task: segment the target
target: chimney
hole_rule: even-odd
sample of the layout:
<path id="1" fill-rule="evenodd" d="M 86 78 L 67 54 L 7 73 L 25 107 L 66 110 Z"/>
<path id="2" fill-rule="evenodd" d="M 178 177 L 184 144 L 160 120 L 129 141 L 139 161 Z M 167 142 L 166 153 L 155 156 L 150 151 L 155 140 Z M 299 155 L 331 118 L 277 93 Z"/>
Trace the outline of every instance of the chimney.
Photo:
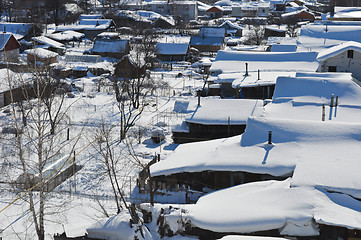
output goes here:
<path id="1" fill-rule="evenodd" d="M 338 105 L 338 96 L 336 96 L 335 106 L 337 107 Z"/>
<path id="2" fill-rule="evenodd" d="M 258 79 L 256 80 L 260 80 L 261 79 L 260 76 L 260 70 L 258 68 Z"/>
<path id="3" fill-rule="evenodd" d="M 198 106 L 202 105 L 200 103 L 201 91 L 199 90 L 197 91 L 198 99 Z"/>
<path id="4" fill-rule="evenodd" d="M 325 121 L 325 106 L 323 103 L 322 108 L 322 121 Z"/>
<path id="5" fill-rule="evenodd" d="M 333 107 L 334 105 L 334 94 L 332 94 L 331 97 L 330 107 Z"/>
<path id="6" fill-rule="evenodd" d="M 248 63 L 245 63 L 246 69 L 245 77 L 246 76 L 250 75 L 248 73 Z"/>
<path id="7" fill-rule="evenodd" d="M 268 136 L 268 144 L 272 144 L 272 131 L 269 131 Z"/>

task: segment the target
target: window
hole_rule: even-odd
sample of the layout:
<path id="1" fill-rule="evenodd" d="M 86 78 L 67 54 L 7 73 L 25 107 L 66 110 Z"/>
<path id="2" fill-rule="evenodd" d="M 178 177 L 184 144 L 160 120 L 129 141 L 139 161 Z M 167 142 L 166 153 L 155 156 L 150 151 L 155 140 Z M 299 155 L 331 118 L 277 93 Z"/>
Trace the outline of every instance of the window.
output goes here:
<path id="1" fill-rule="evenodd" d="M 329 66 L 328 68 L 328 72 L 337 72 L 337 67 L 335 66 Z"/>
<path id="2" fill-rule="evenodd" d="M 347 53 L 347 58 L 353 58 L 354 50 L 348 50 Z"/>

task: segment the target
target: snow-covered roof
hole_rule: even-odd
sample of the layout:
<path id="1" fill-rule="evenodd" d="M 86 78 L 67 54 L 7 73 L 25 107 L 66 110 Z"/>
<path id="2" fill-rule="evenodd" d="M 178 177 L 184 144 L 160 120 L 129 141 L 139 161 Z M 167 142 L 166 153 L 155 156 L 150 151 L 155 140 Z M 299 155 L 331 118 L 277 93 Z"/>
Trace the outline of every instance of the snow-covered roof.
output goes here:
<path id="1" fill-rule="evenodd" d="M 80 21 L 84 19 L 102 19 L 103 15 L 102 17 L 102 14 L 81 14 L 79 18 L 79 22 Z"/>
<path id="2" fill-rule="evenodd" d="M 334 14 L 332 17 L 329 12 L 327 18 L 338 19 L 350 19 L 348 18 L 355 19 L 361 19 L 361 8 L 359 7 L 344 7 L 334 6 Z"/>
<path id="3" fill-rule="evenodd" d="M 208 37 L 196 36 L 192 36 L 190 40 L 190 45 L 197 46 L 203 45 L 204 46 L 220 46 L 224 44 L 224 37 Z"/>
<path id="4" fill-rule="evenodd" d="M 42 48 L 37 48 L 33 49 L 24 50 L 29 54 L 37 56 L 35 57 L 44 58 L 48 58 L 57 57 L 58 55 L 58 54 L 52 51 L 47 50 Z"/>
<path id="5" fill-rule="evenodd" d="M 199 32 L 199 36 L 204 37 L 202 38 L 212 37 L 210 38 L 221 37 L 225 37 L 225 34 L 226 32 L 224 28 L 210 27 L 202 27 Z"/>
<path id="6" fill-rule="evenodd" d="M 227 26 L 234 29 L 243 30 L 243 28 L 236 23 L 231 22 L 231 21 L 228 20 L 224 22 L 218 27 L 223 28 Z"/>
<path id="7" fill-rule="evenodd" d="M 243 51 L 218 51 L 215 61 L 212 65 L 210 69 L 211 72 L 224 72 L 222 73 L 231 72 L 245 72 L 245 63 L 248 63 L 248 71 L 255 72 L 259 70 L 264 71 L 281 71 L 285 72 L 289 71 L 291 72 L 306 71 L 315 72 L 317 69 L 319 64 L 316 60 L 317 52 L 265 52 Z"/>
<path id="8" fill-rule="evenodd" d="M 358 121 L 361 117 L 361 87 L 353 82 L 350 73 L 307 73 L 303 74 L 299 73 L 297 77 L 279 77 L 272 102 L 266 105 L 264 111 L 256 111 L 253 117 L 248 117 L 246 132 L 240 136 L 203 142 L 185 144 L 181 145 L 165 159 L 151 166 L 151 176 L 168 175 L 181 172 L 222 171 L 240 171 L 277 176 L 291 175 L 294 171 L 292 182 L 293 186 L 322 186 L 328 189 L 349 194 L 361 199 L 361 182 L 357 171 L 361 166 L 359 159 L 361 148 L 357 147 L 360 143 L 361 135 L 361 125 Z M 338 107 L 329 107 L 331 94 L 338 97 Z M 322 104 L 325 104 L 325 121 L 322 121 Z M 272 144 L 267 143 L 269 131 L 272 131 Z M 342 180 L 334 177 L 338 174 L 344 176 Z"/>
<path id="9" fill-rule="evenodd" d="M 340 54 L 340 53 L 344 52 L 348 50 L 352 50 L 356 51 L 361 52 L 361 43 L 352 41 L 349 41 L 327 49 L 320 52 L 317 57 L 317 60 L 322 61 Z"/>
<path id="10" fill-rule="evenodd" d="M 86 30 L 105 30 L 109 28 L 113 22 L 111 19 L 81 19 L 79 23 L 79 28 Z"/>
<path id="11" fill-rule="evenodd" d="M 290 77 L 295 76 L 296 72 L 271 71 L 265 71 L 267 72 L 259 71 L 261 72 L 255 71 L 257 72 L 250 72 L 246 77 L 243 73 L 242 75 L 234 76 L 235 77 L 231 83 L 233 88 L 255 87 L 258 86 L 275 85 L 278 77 L 281 76 L 288 76 Z M 228 75 L 229 80 L 232 80 L 232 75 L 236 75 L 233 73 L 226 74 L 228 73 L 224 74 L 219 74 L 217 77 L 219 78 L 214 82 L 223 82 L 224 75 L 226 76 Z"/>
<path id="12" fill-rule="evenodd" d="M 129 41 L 128 40 L 116 39 L 97 39 L 94 43 L 92 51 L 95 53 L 103 53 L 110 52 L 119 53 L 126 52 Z"/>
<path id="13" fill-rule="evenodd" d="M 83 38 L 84 36 L 85 38 L 85 34 L 70 30 L 62 32 L 61 32 L 49 34 L 47 35 L 48 37 L 57 41 L 69 41 Z"/>
<path id="14" fill-rule="evenodd" d="M 361 34 L 361 24 L 346 22 L 348 23 L 340 22 L 336 23 L 326 22 L 318 22 L 311 24 L 303 25 L 301 28 L 300 36 L 298 40 L 298 47 L 297 51 L 321 51 L 325 49 L 339 44 L 346 41 L 350 41 L 361 42 L 359 37 Z"/>
<path id="15" fill-rule="evenodd" d="M 272 45 L 271 50 L 273 52 L 295 52 L 297 50 L 297 46 L 296 44 L 292 45 L 274 44 L 276 45 Z"/>
<path id="16" fill-rule="evenodd" d="M 64 44 L 61 43 L 44 36 L 39 36 L 37 37 L 33 37 L 32 40 L 35 41 L 40 44 L 45 45 L 56 48 L 61 49 L 65 49 L 65 48 Z"/>
<path id="17" fill-rule="evenodd" d="M 314 14 L 304 9 L 300 9 L 302 10 L 299 10 L 287 13 L 282 14 L 281 17 L 284 18 L 295 16 L 302 13 L 306 13 L 314 17 Z"/>
<path id="18" fill-rule="evenodd" d="M 158 43 L 157 42 L 156 47 L 157 54 L 164 55 L 185 55 L 188 53 L 189 45 L 188 43 Z"/>
<path id="19" fill-rule="evenodd" d="M 203 12 L 205 12 L 212 6 L 205 3 L 198 1 L 197 0 L 198 11 Z"/>
<path id="20" fill-rule="evenodd" d="M 281 235 L 298 236 L 312 236 L 319 235 L 319 229 L 316 223 L 323 224 L 341 226 L 351 229 L 360 229 L 361 214 L 360 210 L 361 206 L 360 202 L 345 195 L 337 193 L 329 193 L 321 189 L 310 188 L 290 187 L 291 179 L 279 182 L 277 181 L 269 181 L 246 184 L 215 192 L 201 197 L 196 204 L 186 208 L 190 211 L 191 223 L 198 227 L 218 232 L 248 233 L 278 229 Z M 211 208 L 213 214 L 209 214 Z"/>
<path id="21" fill-rule="evenodd" d="M 201 98 L 201 105 L 197 107 L 195 111 L 187 116 L 186 119 L 187 122 L 208 125 L 227 125 L 229 120 L 231 125 L 242 125 L 246 124 L 248 117 L 258 113 L 263 109 L 263 100 L 239 99 L 213 99 Z"/>

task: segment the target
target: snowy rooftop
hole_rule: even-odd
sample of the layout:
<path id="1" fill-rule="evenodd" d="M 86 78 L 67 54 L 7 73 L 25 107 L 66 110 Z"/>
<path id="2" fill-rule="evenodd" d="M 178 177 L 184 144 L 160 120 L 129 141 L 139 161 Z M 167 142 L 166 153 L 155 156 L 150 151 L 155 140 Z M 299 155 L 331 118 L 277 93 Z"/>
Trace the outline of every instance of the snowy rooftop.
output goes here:
<path id="1" fill-rule="evenodd" d="M 213 99 L 201 98 L 201 106 L 197 107 L 193 113 L 186 117 L 187 122 L 202 124 L 217 125 L 228 125 L 228 117 L 230 120 L 230 125 L 239 125 L 246 124 L 248 117 L 263 111 L 263 100 L 237 99 Z"/>
<path id="2" fill-rule="evenodd" d="M 52 47 L 61 49 L 65 49 L 65 48 L 64 44 L 61 43 L 44 36 L 40 36 L 38 37 L 33 37 L 32 40 L 35 41 L 40 44 L 45 45 Z"/>
<path id="3" fill-rule="evenodd" d="M 202 197 L 198 201 L 195 205 L 191 205 L 186 208 L 190 211 L 191 223 L 199 227 L 217 232 L 228 232 L 249 233 L 259 231 L 264 231 L 278 229 L 281 235 L 298 236 L 310 236 L 319 235 L 318 225 L 314 223 L 342 226 L 352 229 L 360 229 L 361 209 L 361 203 L 347 195 L 335 193 L 329 193 L 321 189 L 309 188 L 290 187 L 290 179 L 281 182 L 273 181 L 259 182 L 242 185 L 212 193 Z"/>
<path id="4" fill-rule="evenodd" d="M 339 18 L 343 19 L 348 18 L 356 18 L 360 19 L 361 17 L 361 8 L 359 7 L 343 7 L 335 6 L 334 9 L 334 16 L 330 16 L 330 14 L 328 14 L 328 17 L 331 18 Z"/>
<path id="5" fill-rule="evenodd" d="M 188 43 L 157 43 L 156 46 L 157 54 L 166 55 L 185 55 L 188 53 L 189 45 Z"/>
<path id="6" fill-rule="evenodd" d="M 48 37 L 53 39 L 57 41 L 69 41 L 79 39 L 85 37 L 85 34 L 70 30 L 62 32 L 56 33 L 55 33 L 47 35 Z"/>
<path id="7" fill-rule="evenodd" d="M 249 75 L 245 76 L 243 75 L 239 77 L 234 79 L 234 81 L 232 81 L 232 88 L 252 87 L 269 85 L 273 85 L 276 84 L 277 78 L 280 76 L 295 76 L 295 72 L 270 71 L 264 72 L 260 71 L 259 74 L 257 70 L 257 72 L 249 72 Z M 220 74 L 219 73 L 218 78 L 222 79 L 223 75 L 230 75 L 230 79 L 232 74 Z"/>
<path id="8" fill-rule="evenodd" d="M 360 52 L 361 52 L 361 43 L 359 42 L 349 41 L 327 49 L 323 51 L 320 52 L 317 57 L 317 60 L 322 61 L 335 56 L 339 54 L 348 50 L 354 50 Z"/>
<path id="9" fill-rule="evenodd" d="M 129 42 L 128 40 L 116 39 L 97 39 L 94 43 L 92 51 L 96 53 L 112 52 L 117 53 L 126 52 Z"/>
<path id="10" fill-rule="evenodd" d="M 297 72 L 306 71 L 315 72 L 317 69 L 319 64 L 316 60 L 317 54 L 316 52 L 272 52 L 234 51 L 218 51 L 215 61 L 210 69 L 211 72 L 245 72 L 245 64 L 248 63 L 248 71 L 255 72 L 259 70 L 264 71 L 284 71 Z"/>
<path id="11" fill-rule="evenodd" d="M 333 23 L 327 22 L 325 23 L 319 22 L 302 26 L 301 29 L 300 36 L 298 40 L 298 51 L 321 51 L 325 49 L 339 44 L 346 41 L 350 41 L 361 42 L 359 37 L 361 33 L 361 25 L 354 23 L 342 23 L 344 22 L 337 23 Z"/>
<path id="12" fill-rule="evenodd" d="M 44 58 L 48 58 L 57 57 L 58 55 L 58 54 L 52 51 L 47 50 L 42 48 L 36 48 L 34 49 L 30 49 L 26 50 L 27 53 L 33 55 L 37 56 L 35 57 Z"/>
<path id="13" fill-rule="evenodd" d="M 182 172 L 199 172 L 208 170 L 221 171 L 240 171 L 277 176 L 291 175 L 294 171 L 292 182 L 294 186 L 323 186 L 328 189 L 350 194 L 361 199 L 361 181 L 357 171 L 361 166 L 358 156 L 361 154 L 361 150 L 358 146 L 361 138 L 361 125 L 359 121 L 361 114 L 361 88 L 351 80 L 351 74 L 306 74 L 300 74 L 296 77 L 280 77 L 277 82 L 273 102 L 265 106 L 265 111 L 258 111 L 256 116 L 248 118 L 246 132 L 240 136 L 204 142 L 185 144 L 181 145 L 166 159 L 151 166 L 151 176 L 166 175 Z M 326 107 L 326 121 L 321 120 L 321 103 L 330 104 L 329 98 L 332 92 L 339 97 L 338 107 Z M 268 134 L 272 130 L 272 144 L 267 144 Z M 341 173 L 344 177 L 340 179 L 333 177 Z"/>

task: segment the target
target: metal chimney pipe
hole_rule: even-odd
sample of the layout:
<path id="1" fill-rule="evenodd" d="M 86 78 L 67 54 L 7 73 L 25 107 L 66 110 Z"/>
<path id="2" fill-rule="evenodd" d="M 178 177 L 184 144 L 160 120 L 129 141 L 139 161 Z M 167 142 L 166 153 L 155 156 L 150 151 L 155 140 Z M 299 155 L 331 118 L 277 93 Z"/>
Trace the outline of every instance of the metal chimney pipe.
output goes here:
<path id="1" fill-rule="evenodd" d="M 322 121 L 325 121 L 325 106 L 323 103 L 322 108 Z"/>
<path id="2" fill-rule="evenodd" d="M 269 131 L 268 136 L 268 144 L 272 144 L 272 131 Z"/>
<path id="3" fill-rule="evenodd" d="M 334 94 L 332 94 L 331 97 L 330 107 L 333 107 L 334 105 Z"/>
<path id="4" fill-rule="evenodd" d="M 258 68 L 258 79 L 256 80 L 260 80 L 261 79 L 260 76 L 260 70 Z"/>
<path id="5" fill-rule="evenodd" d="M 246 76 L 250 75 L 248 73 L 248 63 L 245 63 L 246 69 L 245 77 Z"/>

